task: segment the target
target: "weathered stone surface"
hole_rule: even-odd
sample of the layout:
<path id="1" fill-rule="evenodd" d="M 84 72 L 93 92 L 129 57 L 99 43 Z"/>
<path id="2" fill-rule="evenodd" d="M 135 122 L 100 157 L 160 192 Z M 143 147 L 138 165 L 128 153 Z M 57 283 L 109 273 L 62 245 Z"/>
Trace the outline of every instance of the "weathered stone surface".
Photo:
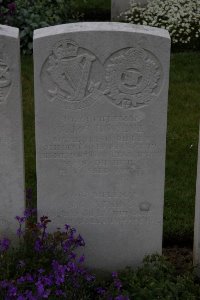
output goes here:
<path id="1" fill-rule="evenodd" d="M 200 133 L 199 135 L 199 139 L 198 156 L 198 165 L 197 172 L 196 191 L 196 198 L 195 211 L 195 215 L 194 234 L 194 247 L 193 251 L 194 259 L 194 265 L 198 265 L 197 272 L 200 277 L 200 274 L 200 233 Z"/>
<path id="2" fill-rule="evenodd" d="M 20 65 L 19 29 L 1 25 L 0 28 L 0 237 L 4 235 L 11 235 L 16 233 L 16 223 L 15 216 L 23 213 L 24 207 L 24 174 L 23 151 L 22 115 Z"/>
<path id="3" fill-rule="evenodd" d="M 169 34 L 164 30 L 119 23 L 80 23 L 57 26 L 34 31 L 34 54 L 35 76 L 37 172 L 38 208 L 40 215 L 47 214 L 52 220 L 55 228 L 68 223 L 77 228 L 86 240 L 86 254 L 88 265 L 98 269 L 112 270 L 130 265 L 138 265 L 146 254 L 157 252 L 161 253 L 162 243 L 163 208 L 165 168 L 165 151 L 170 43 Z"/>
<path id="4" fill-rule="evenodd" d="M 112 0 L 111 7 L 111 16 L 112 20 L 117 20 L 117 19 L 120 15 L 123 12 L 127 11 L 130 7 L 130 2 L 132 1 L 128 0 Z M 136 2 L 142 5 L 145 5 L 147 2 L 147 0 L 137 0 Z"/>

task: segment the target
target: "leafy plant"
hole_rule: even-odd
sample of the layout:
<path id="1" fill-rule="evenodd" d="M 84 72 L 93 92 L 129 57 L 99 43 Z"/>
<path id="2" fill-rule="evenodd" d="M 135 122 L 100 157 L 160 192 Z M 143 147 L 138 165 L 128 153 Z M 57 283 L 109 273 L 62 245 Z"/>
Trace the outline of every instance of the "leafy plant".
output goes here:
<path id="1" fill-rule="evenodd" d="M 186 273 L 182 276 L 176 273 L 175 268 L 168 262 L 166 258 L 158 255 L 155 255 L 146 257 L 144 261 L 143 266 L 136 271 L 134 271 L 130 268 L 128 269 L 120 275 L 120 279 L 123 286 L 123 291 L 127 291 L 130 299 L 138 300 L 142 300 L 169 299 L 169 300 L 174 299 L 180 300 L 199 299 L 200 295 L 200 285 L 196 282 L 195 275 L 191 272 Z"/>
<path id="2" fill-rule="evenodd" d="M 0 0 L 0 24 L 8 24 L 12 25 L 14 16 L 16 12 L 16 5 L 15 1 L 9 0 Z"/>
<path id="3" fill-rule="evenodd" d="M 88 271 L 83 265 L 85 258 L 83 254 L 77 254 L 77 250 L 85 245 L 83 238 L 77 233 L 75 229 L 65 223 L 64 230 L 59 229 L 53 233 L 49 233 L 47 229 L 48 225 L 51 221 L 45 216 L 41 217 L 39 222 L 34 222 L 34 216 L 35 210 L 27 208 L 22 217 L 16 216 L 19 225 L 17 230 L 17 234 L 19 238 L 19 245 L 11 248 L 11 242 L 6 238 L 0 239 L 0 299 L 13 300 L 37 300 L 46 298 L 51 299 L 83 299 L 103 299 L 102 288 L 95 286 L 95 276 Z M 130 299 L 120 294 L 122 285 L 117 273 L 113 273 L 113 280 L 112 295 L 108 289 L 104 290 L 109 299 L 124 300 Z"/>
<path id="4" fill-rule="evenodd" d="M 16 27 L 20 28 L 21 46 L 22 50 L 24 54 L 30 54 L 32 51 L 32 47 L 33 31 L 36 29 L 59 24 L 76 21 L 81 17 L 77 10 L 76 2 L 73 0 L 33 0 L 16 0 L 16 11 L 15 15 L 14 24 Z"/>

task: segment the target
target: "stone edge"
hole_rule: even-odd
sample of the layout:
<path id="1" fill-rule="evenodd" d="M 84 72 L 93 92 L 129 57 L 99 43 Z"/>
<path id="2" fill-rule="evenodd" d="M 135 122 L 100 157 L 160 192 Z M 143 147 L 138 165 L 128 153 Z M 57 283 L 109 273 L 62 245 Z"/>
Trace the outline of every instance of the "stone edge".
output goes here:
<path id="1" fill-rule="evenodd" d="M 18 28 L 4 25 L 0 25 L 0 36 L 5 36 L 14 38 L 18 39 L 19 37 L 19 30 Z"/>
<path id="2" fill-rule="evenodd" d="M 37 39 L 55 35 L 77 32 L 87 32 L 85 31 L 91 32 L 95 31 L 99 32 L 103 31 L 124 32 L 138 33 L 156 36 L 164 38 L 171 40 L 170 37 L 169 33 L 167 30 L 159 28 L 147 26 L 124 23 L 114 22 L 81 22 L 79 23 L 73 23 L 61 25 L 52 26 L 39 29 L 35 30 L 33 39 L 35 40 Z"/>
<path id="3" fill-rule="evenodd" d="M 200 263 L 199 242 L 200 221 L 199 219 L 200 217 L 200 125 L 199 127 L 199 134 L 198 153 L 197 171 L 196 190 L 195 209 L 194 231 L 194 236 L 193 257 L 193 261 L 194 265 L 196 265 Z M 200 270 L 198 267 L 198 275 L 200 275 Z"/>

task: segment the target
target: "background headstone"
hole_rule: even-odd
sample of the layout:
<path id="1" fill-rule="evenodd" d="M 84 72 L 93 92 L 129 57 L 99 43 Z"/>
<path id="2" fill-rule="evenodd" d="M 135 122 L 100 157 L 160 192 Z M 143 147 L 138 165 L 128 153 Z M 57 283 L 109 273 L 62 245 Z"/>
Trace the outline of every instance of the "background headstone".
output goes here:
<path id="1" fill-rule="evenodd" d="M 49 215 L 54 229 L 67 223 L 77 228 L 86 241 L 86 256 L 88 265 L 97 269 L 112 270 L 130 265 L 135 266 L 139 264 L 145 255 L 157 252 L 161 253 L 162 244 L 163 211 L 165 168 L 165 154 L 170 48 L 170 39 L 167 31 L 153 28 L 119 23 L 78 23 L 52 27 L 35 31 L 34 36 L 35 98 L 38 210 L 40 215 Z"/>
<path id="2" fill-rule="evenodd" d="M 126 11 L 130 8 L 130 4 L 131 0 L 112 0 L 111 5 L 111 19 L 113 20 L 117 20 L 117 17 L 119 17 L 121 13 Z M 147 2 L 147 0 L 137 0 L 136 2 L 142 5 L 145 5 Z"/>
<path id="3" fill-rule="evenodd" d="M 20 62 L 20 60 L 19 29 L 1 25 L 0 28 L 0 237 L 16 234 L 17 221 L 15 219 L 15 215 L 21 215 L 23 212 L 25 204 L 24 193 L 24 181 L 23 142 L 22 119 L 22 108 Z"/>
<path id="4" fill-rule="evenodd" d="M 199 135 L 199 139 L 198 156 L 198 162 L 197 173 L 196 192 L 196 197 L 195 212 L 195 216 L 194 233 L 194 247 L 193 251 L 194 261 L 194 265 L 199 265 L 200 263 L 200 133 Z M 197 271 L 197 272 L 200 277 L 200 266 L 198 266 Z"/>

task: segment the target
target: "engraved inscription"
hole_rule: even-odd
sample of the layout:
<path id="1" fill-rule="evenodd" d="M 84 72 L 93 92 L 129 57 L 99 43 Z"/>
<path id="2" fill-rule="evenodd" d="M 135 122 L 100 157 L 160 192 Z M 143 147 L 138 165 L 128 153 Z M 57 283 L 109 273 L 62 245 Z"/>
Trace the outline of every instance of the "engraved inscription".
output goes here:
<path id="1" fill-rule="evenodd" d="M 62 116 L 58 123 L 64 127 L 58 133 L 53 135 L 49 138 L 45 138 L 40 144 L 38 152 L 41 164 L 45 167 L 52 166 L 55 175 L 59 182 L 65 182 L 67 186 L 58 197 L 61 199 L 69 199 L 68 204 L 68 214 L 66 217 L 73 222 L 79 221 L 83 224 L 100 224 L 106 222 L 116 223 L 125 222 L 123 223 L 135 222 L 138 214 L 149 218 L 153 211 L 152 204 L 146 201 L 141 196 L 144 189 L 143 183 L 152 173 L 152 167 L 148 162 L 155 158 L 161 153 L 162 149 L 155 131 L 146 132 L 145 124 L 146 114 L 139 110 L 116 113 L 108 113 L 88 114 L 81 112 L 71 112 L 64 110 Z M 151 181 L 148 178 L 149 186 Z"/>
<path id="2" fill-rule="evenodd" d="M 105 64 L 106 74 L 107 89 L 105 93 L 112 102 L 114 104 L 121 108 L 128 109 L 140 107 L 148 104 L 152 102 L 157 96 L 160 90 L 162 82 L 162 73 L 161 66 L 157 59 L 153 54 L 146 50 L 145 50 L 138 46 L 133 48 L 123 49 L 111 55 Z"/>
<path id="3" fill-rule="evenodd" d="M 76 109 L 80 109 L 88 106 L 94 103 L 97 99 L 98 89 L 101 84 L 101 66 L 94 54 L 87 50 L 79 47 L 74 41 L 68 40 L 61 40 L 53 48 L 52 52 L 45 63 L 42 70 L 41 77 L 47 98 L 51 101 L 64 101 L 67 108 Z M 98 72 L 94 71 L 98 68 Z"/>
<path id="4" fill-rule="evenodd" d="M 91 161 L 81 160 L 77 159 L 76 161 L 69 160 L 65 161 L 65 164 L 63 164 L 62 168 L 59 172 L 59 176 L 64 176 L 68 175 L 72 173 L 79 173 L 82 171 L 92 174 L 122 174 L 120 175 L 126 174 L 130 174 L 134 175 L 136 174 L 143 173 L 142 172 L 139 166 L 135 164 L 136 163 L 132 160 L 118 160 L 120 159 L 114 160 L 97 160 Z"/>
<path id="5" fill-rule="evenodd" d="M 0 104 L 3 103 L 5 103 L 10 89 L 11 83 L 11 79 L 9 65 L 7 57 L 5 54 L 3 49 L 1 47 L 0 52 Z"/>
<path id="6" fill-rule="evenodd" d="M 143 127 L 142 122 L 145 118 L 145 114 L 142 111 L 136 110 L 131 112 L 131 114 L 115 115 L 101 115 L 97 116 L 93 115 L 89 116 L 81 116 L 78 118 L 73 117 L 68 113 L 64 112 L 64 119 L 60 125 L 60 131 L 64 130 L 65 133 L 74 134 L 83 134 L 88 132 L 92 128 L 95 133 L 99 133 L 110 132 L 111 136 L 114 131 L 126 133 L 127 132 L 134 132 L 143 131 Z"/>
<path id="7" fill-rule="evenodd" d="M 56 211 L 58 212 L 53 211 L 51 219 L 56 221 L 56 220 L 61 218 L 65 220 L 69 221 L 73 224 L 75 222 L 79 224 L 85 224 L 83 225 L 90 224 L 88 225 L 95 224 L 102 224 L 102 225 L 106 224 L 110 225 L 117 224 L 117 225 L 122 224 L 134 224 L 135 228 L 140 228 L 141 224 L 145 227 L 144 225 L 160 224 L 161 222 L 156 219 L 152 218 L 152 213 L 150 218 L 143 214 L 137 214 L 131 211 L 121 211 L 121 213 L 117 214 L 109 215 L 105 216 L 104 214 L 102 215 L 96 215 L 92 214 L 86 215 L 79 215 L 76 213 L 75 215 L 67 214 L 63 214 L 63 211 Z"/>

